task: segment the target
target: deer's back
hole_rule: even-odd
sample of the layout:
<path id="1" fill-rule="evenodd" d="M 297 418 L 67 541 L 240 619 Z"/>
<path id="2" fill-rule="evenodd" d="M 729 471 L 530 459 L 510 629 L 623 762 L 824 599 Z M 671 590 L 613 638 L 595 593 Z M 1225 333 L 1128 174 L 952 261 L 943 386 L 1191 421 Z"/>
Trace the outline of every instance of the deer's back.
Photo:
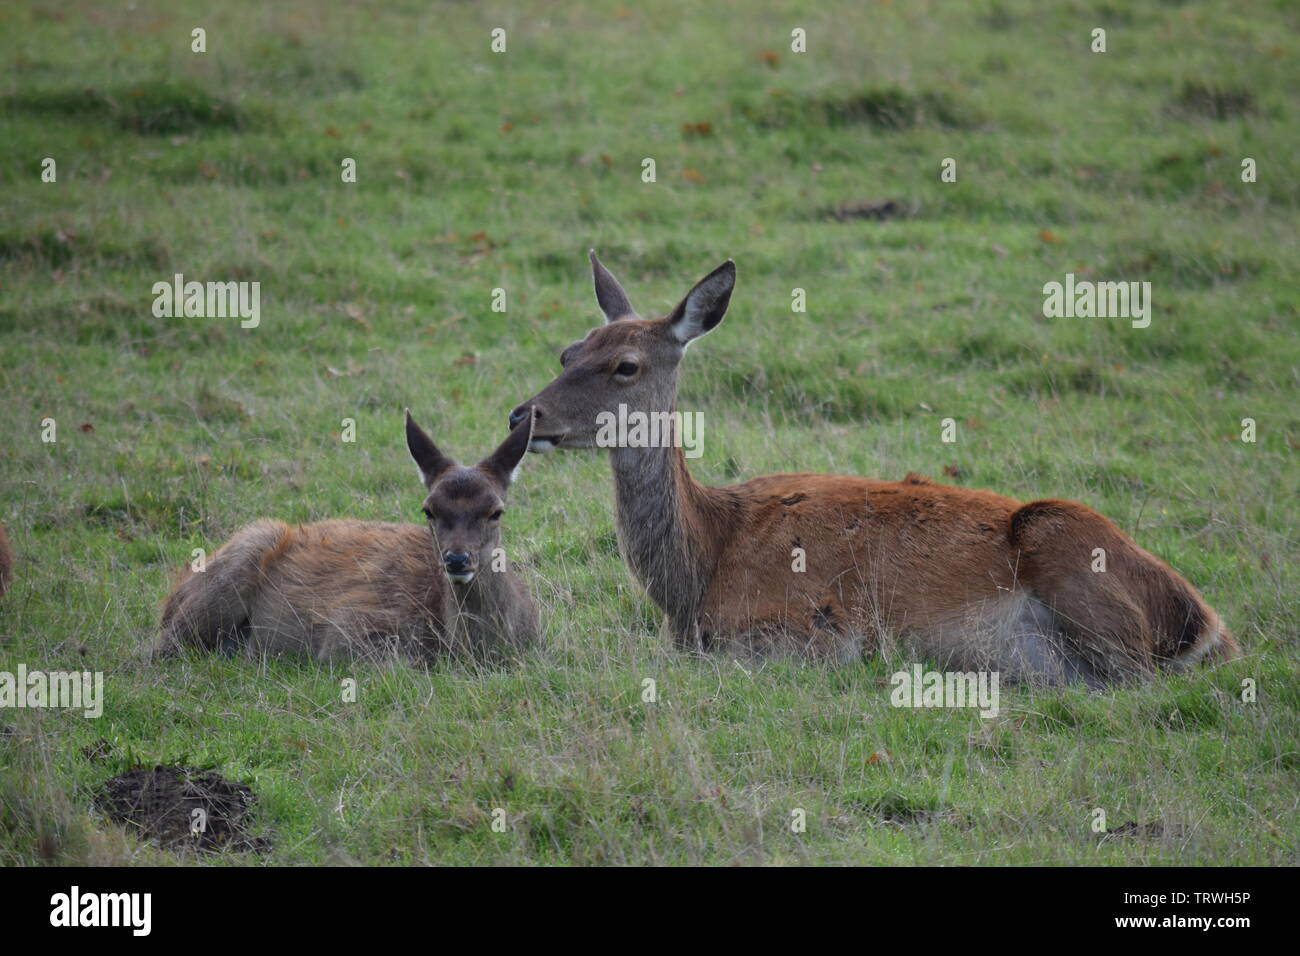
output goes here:
<path id="1" fill-rule="evenodd" d="M 252 649 L 275 652 L 304 651 L 322 659 L 367 651 L 367 643 L 414 643 L 433 646 L 446 626 L 449 589 L 428 530 L 418 526 L 344 520 L 294 527 L 274 522 L 276 531 L 258 557 L 260 585 L 248 614 Z M 265 542 L 267 522 L 252 526 Z M 225 548 L 239 548 L 238 534 Z"/>
<path id="2" fill-rule="evenodd" d="M 712 627 L 750 629 L 768 624 L 812 632 L 891 626 L 921 626 L 960 614 L 975 600 L 994 598 L 1015 580 L 1015 565 L 1007 535 L 1010 518 L 1021 503 L 997 494 L 942 485 L 910 475 L 902 481 L 810 474 L 778 474 L 713 491 L 734 503 L 729 528 L 703 607 Z"/>

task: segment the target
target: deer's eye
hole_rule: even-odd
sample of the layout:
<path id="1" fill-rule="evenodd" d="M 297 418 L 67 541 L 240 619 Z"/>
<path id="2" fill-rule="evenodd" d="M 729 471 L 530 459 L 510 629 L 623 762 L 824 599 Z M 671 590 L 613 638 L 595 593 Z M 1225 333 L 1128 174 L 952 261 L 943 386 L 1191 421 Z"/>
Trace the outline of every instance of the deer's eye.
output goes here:
<path id="1" fill-rule="evenodd" d="M 626 377 L 630 377 L 638 371 L 639 366 L 635 362 L 625 361 L 618 365 L 615 371 L 615 376 Z"/>
<path id="2" fill-rule="evenodd" d="M 422 511 L 425 517 L 429 520 L 434 520 L 435 516 L 431 509 L 426 507 L 422 509 Z"/>
<path id="3" fill-rule="evenodd" d="M 503 514 L 503 509 L 498 509 L 492 513 L 489 517 L 489 521 L 499 521 Z"/>

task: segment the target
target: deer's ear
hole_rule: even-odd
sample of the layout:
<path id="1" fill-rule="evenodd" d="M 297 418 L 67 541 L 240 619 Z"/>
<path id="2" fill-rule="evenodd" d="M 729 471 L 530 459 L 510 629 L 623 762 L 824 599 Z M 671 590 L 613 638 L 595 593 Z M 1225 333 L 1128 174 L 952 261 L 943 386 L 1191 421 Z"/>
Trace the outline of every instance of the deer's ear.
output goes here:
<path id="1" fill-rule="evenodd" d="M 526 421 L 520 422 L 511 432 L 498 448 L 480 462 L 478 467 L 499 481 L 502 487 L 508 488 L 514 479 L 518 466 L 528 450 L 533 434 L 535 416 L 530 408 L 530 413 Z"/>
<path id="2" fill-rule="evenodd" d="M 406 411 L 405 426 L 408 448 L 419 469 L 423 481 L 427 488 L 431 488 L 436 479 L 447 469 L 454 466 L 454 462 L 439 451 L 429 436 L 416 423 L 407 409 Z"/>
<path id="3" fill-rule="evenodd" d="M 734 261 L 727 260 L 696 284 L 664 321 L 673 336 L 678 342 L 685 344 L 709 332 L 721 322 L 726 312 L 734 286 L 736 275 Z"/>
<path id="4" fill-rule="evenodd" d="M 593 283 L 597 301 L 608 323 L 627 318 L 639 318 L 619 281 L 600 263 L 593 248 L 589 253 L 593 274 Z"/>

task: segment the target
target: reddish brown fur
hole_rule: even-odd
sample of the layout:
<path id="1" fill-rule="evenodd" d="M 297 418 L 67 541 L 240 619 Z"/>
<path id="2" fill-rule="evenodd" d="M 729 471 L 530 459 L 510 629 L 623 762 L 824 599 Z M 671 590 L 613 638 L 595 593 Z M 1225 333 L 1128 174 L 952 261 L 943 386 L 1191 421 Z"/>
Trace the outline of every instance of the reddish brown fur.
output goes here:
<path id="1" fill-rule="evenodd" d="M 932 655 L 970 666 L 996 666 L 1018 676 L 1051 680 L 1081 679 L 1100 684 L 1128 675 L 1150 673 L 1158 662 L 1189 663 L 1208 653 L 1232 657 L 1238 650 L 1215 614 L 1183 578 L 1090 508 L 1066 501 L 1019 502 L 995 493 L 940 485 L 911 474 L 901 482 L 812 474 L 777 474 L 717 489 L 693 481 L 680 448 L 612 448 L 620 544 L 633 571 L 666 614 L 677 642 L 690 648 L 724 642 L 760 647 L 792 643 L 811 653 L 843 656 L 860 649 L 881 649 L 895 636 Z M 632 311 L 626 295 L 593 255 L 593 280 L 608 322 L 565 350 L 561 376 L 511 416 L 536 415 L 534 449 L 593 447 L 597 414 L 620 406 L 651 413 L 676 409 L 676 369 L 687 344 L 720 323 L 734 283 L 734 267 L 728 262 L 701 281 L 665 319 L 642 320 Z M 1106 549 L 1108 567 L 1103 574 L 1091 570 L 1094 548 Z M 806 571 L 792 570 L 798 548 L 806 551 Z"/>

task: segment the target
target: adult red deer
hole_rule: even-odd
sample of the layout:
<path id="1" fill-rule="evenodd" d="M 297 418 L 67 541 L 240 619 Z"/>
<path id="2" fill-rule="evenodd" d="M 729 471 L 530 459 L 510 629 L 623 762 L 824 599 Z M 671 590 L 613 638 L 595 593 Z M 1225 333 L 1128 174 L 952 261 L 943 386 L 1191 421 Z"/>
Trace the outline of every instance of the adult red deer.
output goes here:
<path id="1" fill-rule="evenodd" d="M 406 439 L 428 494 L 422 505 L 428 526 L 337 520 L 296 527 L 265 519 L 243 528 L 209 558 L 202 572 L 190 567 L 165 601 L 156 653 L 164 656 L 186 646 L 209 650 L 245 650 L 252 655 L 298 653 L 324 661 L 377 656 L 396 650 L 407 656 L 427 659 L 449 652 L 478 658 L 519 650 L 539 640 L 538 611 L 521 579 L 505 566 L 499 531 L 507 490 L 531 440 L 531 422 L 521 423 L 494 452 L 473 467 L 462 466 L 443 455 L 407 412 Z"/>
<path id="2" fill-rule="evenodd" d="M 899 640 L 911 651 L 967 668 L 995 669 L 1012 679 L 1104 684 L 1162 666 L 1182 667 L 1209 655 L 1225 659 L 1238 653 L 1236 643 L 1193 586 L 1104 517 L 1081 504 L 1055 499 L 1022 503 L 992 492 L 945 486 L 911 474 L 901 482 L 816 474 L 774 474 L 727 487 L 705 487 L 692 479 L 678 439 L 655 447 L 611 447 L 619 544 L 632 571 L 667 618 L 677 645 L 701 650 L 722 642 L 763 650 L 783 646 L 843 658 L 865 651 L 886 651 Z M 535 415 L 532 452 L 594 447 L 611 414 L 639 412 L 675 423 L 678 366 L 690 343 L 719 326 L 735 283 L 735 265 L 729 260 L 702 279 L 666 317 L 644 320 L 592 252 L 595 294 L 607 322 L 562 351 L 560 376 L 510 414 L 511 426 Z M 1105 572 L 1094 572 L 1094 549 L 1104 550 Z"/>

